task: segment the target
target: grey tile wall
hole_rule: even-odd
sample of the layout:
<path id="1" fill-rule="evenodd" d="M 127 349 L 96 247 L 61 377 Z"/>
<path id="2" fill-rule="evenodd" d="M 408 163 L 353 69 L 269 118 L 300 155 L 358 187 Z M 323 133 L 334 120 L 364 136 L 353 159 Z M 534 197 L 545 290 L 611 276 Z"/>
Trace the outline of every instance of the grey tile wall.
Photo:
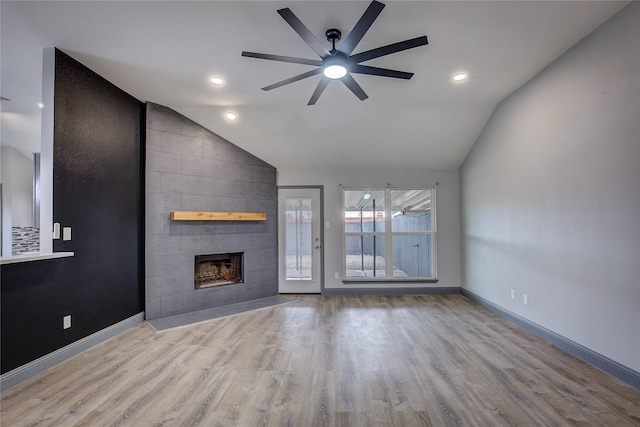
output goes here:
<path id="1" fill-rule="evenodd" d="M 167 107 L 148 102 L 147 107 L 146 152 L 146 210 L 145 233 L 146 259 L 145 265 L 146 317 L 152 319 L 277 295 L 277 210 L 276 169 L 270 165 Z M 193 289 L 194 255 L 244 251 L 245 283 L 202 289 Z M 170 211 L 201 211 L 267 212 L 267 221 L 248 222 L 236 221 L 198 221 L 176 222 L 169 219 Z"/>

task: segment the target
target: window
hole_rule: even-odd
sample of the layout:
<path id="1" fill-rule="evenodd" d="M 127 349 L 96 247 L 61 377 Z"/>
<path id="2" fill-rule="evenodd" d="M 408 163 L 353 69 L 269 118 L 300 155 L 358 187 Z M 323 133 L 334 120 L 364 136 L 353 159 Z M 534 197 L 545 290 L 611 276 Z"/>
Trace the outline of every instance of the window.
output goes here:
<path id="1" fill-rule="evenodd" d="M 348 279 L 387 280 L 416 279 L 436 279 L 435 260 L 435 189 L 387 189 L 343 189 L 344 224 L 344 251 L 345 267 L 344 276 Z"/>

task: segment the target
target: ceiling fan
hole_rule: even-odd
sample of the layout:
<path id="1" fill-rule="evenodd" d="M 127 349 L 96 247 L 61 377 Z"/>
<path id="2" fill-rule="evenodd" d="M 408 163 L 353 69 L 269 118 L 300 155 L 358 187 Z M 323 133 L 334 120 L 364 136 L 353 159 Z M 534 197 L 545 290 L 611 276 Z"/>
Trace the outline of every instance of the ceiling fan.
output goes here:
<path id="1" fill-rule="evenodd" d="M 376 58 L 428 44 L 426 35 L 384 46 L 356 54 L 352 52 L 386 5 L 374 0 L 368 7 L 362 16 L 337 50 L 336 42 L 341 40 L 341 31 L 334 28 L 328 29 L 325 34 L 328 40 L 332 45 L 332 49 L 328 50 L 298 18 L 289 8 L 284 8 L 277 11 L 305 42 L 320 56 L 319 60 L 243 51 L 241 56 L 277 61 L 316 66 L 317 68 L 262 88 L 267 91 L 313 76 L 319 74 L 323 75 L 307 105 L 314 105 L 331 80 L 340 80 L 362 101 L 369 97 L 356 81 L 351 74 L 364 74 L 404 79 L 411 79 L 412 73 L 364 65 L 360 63 Z"/>

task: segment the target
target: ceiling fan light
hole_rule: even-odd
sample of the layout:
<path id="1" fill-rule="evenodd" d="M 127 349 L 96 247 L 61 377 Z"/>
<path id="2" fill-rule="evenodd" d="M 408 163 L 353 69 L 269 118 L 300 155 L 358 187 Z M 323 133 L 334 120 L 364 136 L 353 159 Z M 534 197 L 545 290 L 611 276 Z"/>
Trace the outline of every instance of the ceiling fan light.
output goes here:
<path id="1" fill-rule="evenodd" d="M 323 71 L 324 75 L 328 78 L 333 79 L 339 79 L 343 77 L 347 74 L 347 70 L 344 66 L 340 65 L 330 65 L 326 67 L 325 67 Z"/>

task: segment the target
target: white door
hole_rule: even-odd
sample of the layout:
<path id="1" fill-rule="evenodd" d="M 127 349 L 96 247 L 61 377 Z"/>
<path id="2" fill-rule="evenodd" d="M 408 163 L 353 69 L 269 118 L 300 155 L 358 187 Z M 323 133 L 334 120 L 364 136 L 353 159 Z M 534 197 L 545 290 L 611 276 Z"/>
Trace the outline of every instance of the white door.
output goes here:
<path id="1" fill-rule="evenodd" d="M 321 205 L 321 190 L 317 188 L 279 188 L 278 193 L 279 239 L 279 293 L 321 293 L 322 285 L 322 264 Z"/>

